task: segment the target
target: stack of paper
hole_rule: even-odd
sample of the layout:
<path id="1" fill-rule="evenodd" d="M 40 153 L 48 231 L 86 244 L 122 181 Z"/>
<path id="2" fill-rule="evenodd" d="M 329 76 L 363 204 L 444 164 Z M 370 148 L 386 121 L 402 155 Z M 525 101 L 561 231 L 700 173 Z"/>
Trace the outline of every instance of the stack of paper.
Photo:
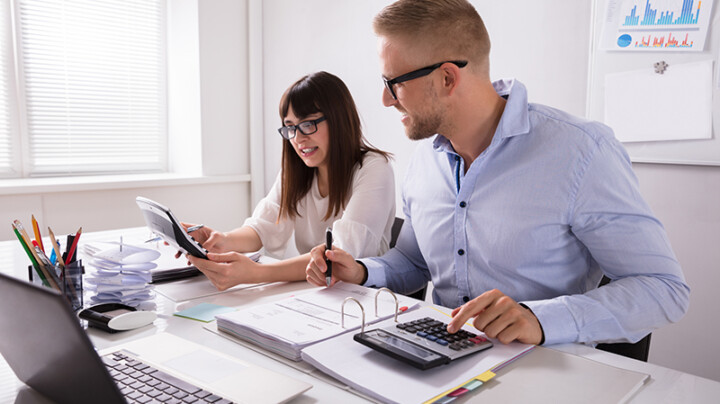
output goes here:
<path id="1" fill-rule="evenodd" d="M 90 257 L 88 265 L 91 269 L 90 275 L 85 277 L 86 288 L 94 293 L 91 297 L 92 304 L 109 303 L 121 303 L 144 310 L 154 310 L 156 306 L 154 299 L 155 295 L 153 291 L 151 270 L 157 266 L 154 262 L 161 254 L 155 249 L 126 244 L 120 243 L 106 243 L 86 244 L 84 248 L 85 254 Z"/>
<path id="2" fill-rule="evenodd" d="M 396 310 L 395 298 L 388 292 L 379 292 L 375 289 L 340 282 L 329 288 L 322 288 L 273 303 L 255 306 L 231 313 L 216 316 L 218 330 L 259 345 L 292 360 L 297 361 L 301 359 L 300 351 L 307 346 L 350 331 L 360 329 L 364 310 L 365 325 L 395 316 Z M 402 312 L 417 306 L 420 301 L 397 294 L 398 306 Z M 343 303 L 347 297 L 352 297 L 362 304 L 363 310 L 355 301 L 348 301 L 344 306 L 344 327 L 341 315 Z M 376 312 L 376 294 L 378 304 Z"/>

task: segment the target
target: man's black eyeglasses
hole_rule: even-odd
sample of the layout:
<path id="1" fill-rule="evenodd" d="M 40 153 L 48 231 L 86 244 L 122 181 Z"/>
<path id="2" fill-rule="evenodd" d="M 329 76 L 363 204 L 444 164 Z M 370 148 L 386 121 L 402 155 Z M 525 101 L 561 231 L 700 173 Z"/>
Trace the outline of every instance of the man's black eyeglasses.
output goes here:
<path id="1" fill-rule="evenodd" d="M 466 66 L 468 62 L 466 61 L 445 61 L 424 67 L 410 72 L 389 80 L 383 78 L 385 86 L 391 95 L 394 100 L 397 100 L 397 97 L 393 89 L 393 85 L 429 75 L 432 72 L 441 66 L 446 63 L 450 63 L 454 64 L 460 68 L 462 68 Z"/>
<path id="2" fill-rule="evenodd" d="M 327 119 L 325 117 L 321 117 L 314 120 L 310 120 L 302 122 L 297 125 L 292 125 L 284 126 L 278 129 L 278 131 L 282 137 L 288 140 L 293 139 L 296 135 L 296 131 L 300 131 L 304 135 L 311 135 L 317 131 L 317 125 Z"/>

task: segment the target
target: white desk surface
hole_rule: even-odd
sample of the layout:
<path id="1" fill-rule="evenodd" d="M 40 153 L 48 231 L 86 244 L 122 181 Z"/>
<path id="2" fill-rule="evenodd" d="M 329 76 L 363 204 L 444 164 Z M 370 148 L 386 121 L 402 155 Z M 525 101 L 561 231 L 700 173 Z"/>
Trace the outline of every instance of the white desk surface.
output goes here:
<path id="1" fill-rule="evenodd" d="M 165 331 L 286 375 L 311 383 L 314 387 L 291 402 L 293 403 L 335 402 L 352 403 L 368 401 L 349 391 L 341 385 L 316 371 L 310 374 L 297 370 L 245 346 L 206 330 L 203 322 L 172 316 L 176 312 L 204 302 L 233 307 L 246 306 L 275 300 L 311 287 L 305 282 L 277 283 L 176 303 L 159 294 L 156 298 L 158 318 L 153 324 L 139 329 L 112 335 L 92 328 L 87 331 L 96 347 L 102 349 L 127 341 Z M 720 397 L 720 382 L 714 381 L 667 368 L 630 359 L 578 344 L 553 345 L 553 348 L 614 366 L 649 374 L 650 379 L 629 402 L 634 403 L 695 403 L 716 402 Z M 0 403 L 23 403 L 48 402 L 18 380 L 3 358 L 0 355 Z M 29 261 L 21 247 L 17 241 L 0 242 L 0 271 L 21 278 L 26 278 Z M 148 234 L 143 227 L 123 230 L 83 234 L 80 243 L 103 240 L 117 240 L 120 235 L 142 237 Z M 461 402 L 478 402 L 483 398 L 481 388 L 475 394 L 464 398 Z M 538 397 L 538 402 L 542 402 L 542 397 Z"/>

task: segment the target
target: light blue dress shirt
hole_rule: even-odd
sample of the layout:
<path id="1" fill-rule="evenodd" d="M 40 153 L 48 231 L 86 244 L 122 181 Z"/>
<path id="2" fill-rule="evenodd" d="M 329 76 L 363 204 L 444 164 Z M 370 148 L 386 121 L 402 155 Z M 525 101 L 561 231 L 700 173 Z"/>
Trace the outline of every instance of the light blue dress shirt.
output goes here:
<path id="1" fill-rule="evenodd" d="M 454 151 L 449 141 L 441 135 L 422 141 L 413 156 L 403 187 L 404 224 L 395 247 L 382 257 L 361 260 L 368 269 L 367 286 L 385 286 L 402 293 L 412 292 L 432 280 L 434 303 L 453 308 L 494 288 L 527 305 L 540 320 L 547 344 L 570 342 L 635 342 L 657 327 L 679 320 L 687 310 L 690 292 L 663 228 L 641 196 L 628 155 L 607 126 L 597 122 L 586 121 L 550 107 L 528 103 L 526 88 L 518 81 L 506 80 L 493 83 L 497 92 L 508 100 L 490 146 L 466 169 L 464 160 Z M 614 281 L 597 289 L 603 273 Z"/>

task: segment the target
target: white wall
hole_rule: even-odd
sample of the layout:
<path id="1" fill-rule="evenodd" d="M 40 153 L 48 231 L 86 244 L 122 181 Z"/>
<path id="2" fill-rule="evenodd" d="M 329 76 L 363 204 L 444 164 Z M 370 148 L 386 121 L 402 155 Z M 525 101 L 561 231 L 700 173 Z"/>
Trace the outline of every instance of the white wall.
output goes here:
<path id="1" fill-rule="evenodd" d="M 634 169 L 639 179 L 642 193 L 659 219 L 664 224 L 677 257 L 682 266 L 686 279 L 692 290 L 689 311 L 681 321 L 653 333 L 650 354 L 650 362 L 720 381 L 720 352 L 716 347 L 717 337 L 720 333 L 720 317 L 717 312 L 718 300 L 717 288 L 720 282 L 720 167 L 649 164 L 635 164 Z"/>
<path id="2" fill-rule="evenodd" d="M 281 141 L 273 130 L 280 125 L 276 107 L 284 90 L 299 77 L 312 71 L 325 70 L 341 77 L 351 90 L 363 118 L 366 136 L 377 146 L 394 153 L 398 192 L 414 144 L 406 139 L 396 111 L 382 107 L 380 100 L 382 86 L 371 25 L 372 17 L 390 1 L 310 0 L 264 0 L 263 5 L 263 50 L 265 150 L 265 188 L 269 187 L 279 168 Z M 680 323 L 653 332 L 650 356 L 651 362 L 720 381 L 720 352 L 715 349 L 714 339 L 720 332 L 720 316 L 716 315 L 713 288 L 720 283 L 718 270 L 720 237 L 720 168 L 641 164 L 635 164 L 641 186 L 641 191 L 667 229 L 675 251 L 693 290 L 690 311 Z M 547 104 L 581 116 L 585 116 L 591 13 L 591 1 L 549 0 L 540 2 L 533 0 L 479 1 L 474 0 L 474 4 L 484 19 L 492 39 L 491 74 L 493 78 L 516 77 L 527 85 L 530 101 Z"/>

